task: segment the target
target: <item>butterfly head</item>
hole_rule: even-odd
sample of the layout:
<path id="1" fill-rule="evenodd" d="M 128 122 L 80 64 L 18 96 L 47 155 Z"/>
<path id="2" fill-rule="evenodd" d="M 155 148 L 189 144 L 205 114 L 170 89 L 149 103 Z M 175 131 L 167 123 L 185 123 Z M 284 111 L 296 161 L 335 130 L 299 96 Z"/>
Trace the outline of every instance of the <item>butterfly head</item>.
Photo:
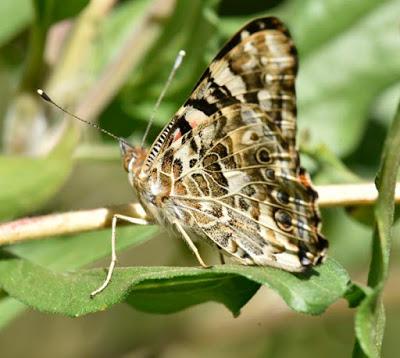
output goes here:
<path id="1" fill-rule="evenodd" d="M 121 154 L 123 162 L 124 169 L 129 173 L 129 178 L 132 183 L 133 178 L 137 176 L 143 164 L 143 163 L 147 156 L 147 150 L 141 147 L 135 147 L 128 144 L 127 142 L 120 140 L 120 146 Z"/>

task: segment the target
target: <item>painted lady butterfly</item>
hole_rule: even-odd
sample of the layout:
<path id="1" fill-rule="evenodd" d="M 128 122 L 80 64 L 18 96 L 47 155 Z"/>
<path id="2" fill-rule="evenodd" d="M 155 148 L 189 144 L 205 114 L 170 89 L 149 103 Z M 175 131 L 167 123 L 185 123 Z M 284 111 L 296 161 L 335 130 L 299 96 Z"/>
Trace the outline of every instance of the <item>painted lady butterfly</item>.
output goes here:
<path id="1" fill-rule="evenodd" d="M 244 26 L 220 51 L 200 79 L 190 97 L 158 136 L 150 150 L 131 146 L 124 141 L 120 142 L 124 165 L 130 181 L 148 217 L 165 226 L 174 226 L 188 244 L 203 267 L 207 267 L 191 239 L 197 237 L 213 244 L 224 254 L 233 258 L 240 264 L 278 267 L 291 272 L 299 272 L 324 260 L 328 243 L 320 232 L 320 218 L 317 206 L 317 195 L 306 172 L 299 164 L 299 155 L 295 146 L 296 116 L 295 79 L 298 64 L 296 49 L 287 29 L 277 17 L 258 18 Z M 116 215 L 113 221 L 113 256 L 106 281 L 92 296 L 102 291 L 110 281 L 115 262 L 115 229 L 117 218 L 145 225 L 146 220 Z"/>

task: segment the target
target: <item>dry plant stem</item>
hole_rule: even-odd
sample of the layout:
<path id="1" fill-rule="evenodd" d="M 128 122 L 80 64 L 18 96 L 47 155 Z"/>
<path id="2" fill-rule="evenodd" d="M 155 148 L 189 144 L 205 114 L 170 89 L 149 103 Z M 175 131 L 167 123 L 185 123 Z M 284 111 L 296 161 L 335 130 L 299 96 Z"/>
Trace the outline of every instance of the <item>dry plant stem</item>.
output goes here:
<path id="1" fill-rule="evenodd" d="M 92 231 L 110 227 L 113 215 L 118 214 L 142 219 L 152 222 L 151 218 L 147 217 L 142 207 L 138 204 L 122 204 L 124 205 L 110 207 L 47 215 L 29 218 L 25 218 L 2 224 L 0 224 L 0 245 L 9 244 L 27 240 L 41 239 L 46 237 L 77 233 L 87 231 Z M 370 205 L 374 203 L 377 197 L 377 192 L 374 184 L 345 184 L 339 185 L 316 186 L 320 198 L 319 203 L 321 207 L 345 206 L 354 205 Z M 396 202 L 400 204 L 400 182 L 396 187 L 395 198 Z"/>
<path id="2" fill-rule="evenodd" d="M 378 194 L 375 184 L 369 183 L 361 183 L 357 184 L 349 184 L 327 185 L 316 186 L 319 197 L 319 205 L 322 207 L 345 206 L 360 205 L 371 205 L 376 201 Z M 400 203 L 400 183 L 397 183 L 395 193 L 395 199 L 396 203 Z"/>
<path id="3" fill-rule="evenodd" d="M 132 217 L 141 218 L 148 221 L 152 221 L 146 215 L 140 204 L 125 204 L 123 205 L 70 212 L 53 214 L 21 219 L 6 223 L 0 225 L 0 245 L 9 244 L 27 240 L 31 240 L 54 236 L 97 230 L 110 227 L 114 214 L 120 214 Z"/>

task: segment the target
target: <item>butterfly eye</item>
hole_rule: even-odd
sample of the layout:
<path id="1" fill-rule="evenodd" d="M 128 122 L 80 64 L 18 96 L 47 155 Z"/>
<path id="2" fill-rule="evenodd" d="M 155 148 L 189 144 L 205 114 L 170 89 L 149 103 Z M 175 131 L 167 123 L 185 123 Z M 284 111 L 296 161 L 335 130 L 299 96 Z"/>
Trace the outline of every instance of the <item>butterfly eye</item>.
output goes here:
<path id="1" fill-rule="evenodd" d="M 128 151 L 130 152 L 125 152 L 122 157 L 123 159 L 123 165 L 125 170 L 129 173 L 133 172 L 133 168 L 137 160 L 137 157 L 133 154 L 136 154 L 132 151 Z"/>
<path id="2" fill-rule="evenodd" d="M 120 142 L 120 146 L 124 169 L 129 173 L 136 175 L 147 156 L 147 152 L 145 149 L 138 147 L 133 147 L 128 144 L 124 142 Z"/>
<path id="3" fill-rule="evenodd" d="M 128 172 L 129 172 L 129 168 L 131 165 L 132 159 L 135 155 L 134 154 L 134 148 L 124 141 L 120 141 L 120 150 L 123 162 L 124 169 Z"/>

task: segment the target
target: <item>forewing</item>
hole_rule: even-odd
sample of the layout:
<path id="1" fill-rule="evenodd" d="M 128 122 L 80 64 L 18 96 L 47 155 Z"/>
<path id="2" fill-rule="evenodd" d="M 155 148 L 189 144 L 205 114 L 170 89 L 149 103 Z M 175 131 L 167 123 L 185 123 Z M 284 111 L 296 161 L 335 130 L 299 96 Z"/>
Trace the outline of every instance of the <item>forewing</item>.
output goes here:
<path id="1" fill-rule="evenodd" d="M 143 167 L 143 171 L 149 171 L 157 157 L 169 147 L 174 141 L 204 122 L 211 116 L 223 108 L 238 103 L 252 103 L 256 104 L 269 115 L 280 129 L 289 148 L 294 148 L 295 144 L 296 122 L 296 110 L 294 81 L 297 70 L 297 52 L 289 33 L 281 21 L 273 17 L 267 17 L 252 21 L 239 30 L 221 50 L 211 63 L 198 82 L 189 98 L 163 130 L 153 144 L 149 152 L 148 158 Z"/>

